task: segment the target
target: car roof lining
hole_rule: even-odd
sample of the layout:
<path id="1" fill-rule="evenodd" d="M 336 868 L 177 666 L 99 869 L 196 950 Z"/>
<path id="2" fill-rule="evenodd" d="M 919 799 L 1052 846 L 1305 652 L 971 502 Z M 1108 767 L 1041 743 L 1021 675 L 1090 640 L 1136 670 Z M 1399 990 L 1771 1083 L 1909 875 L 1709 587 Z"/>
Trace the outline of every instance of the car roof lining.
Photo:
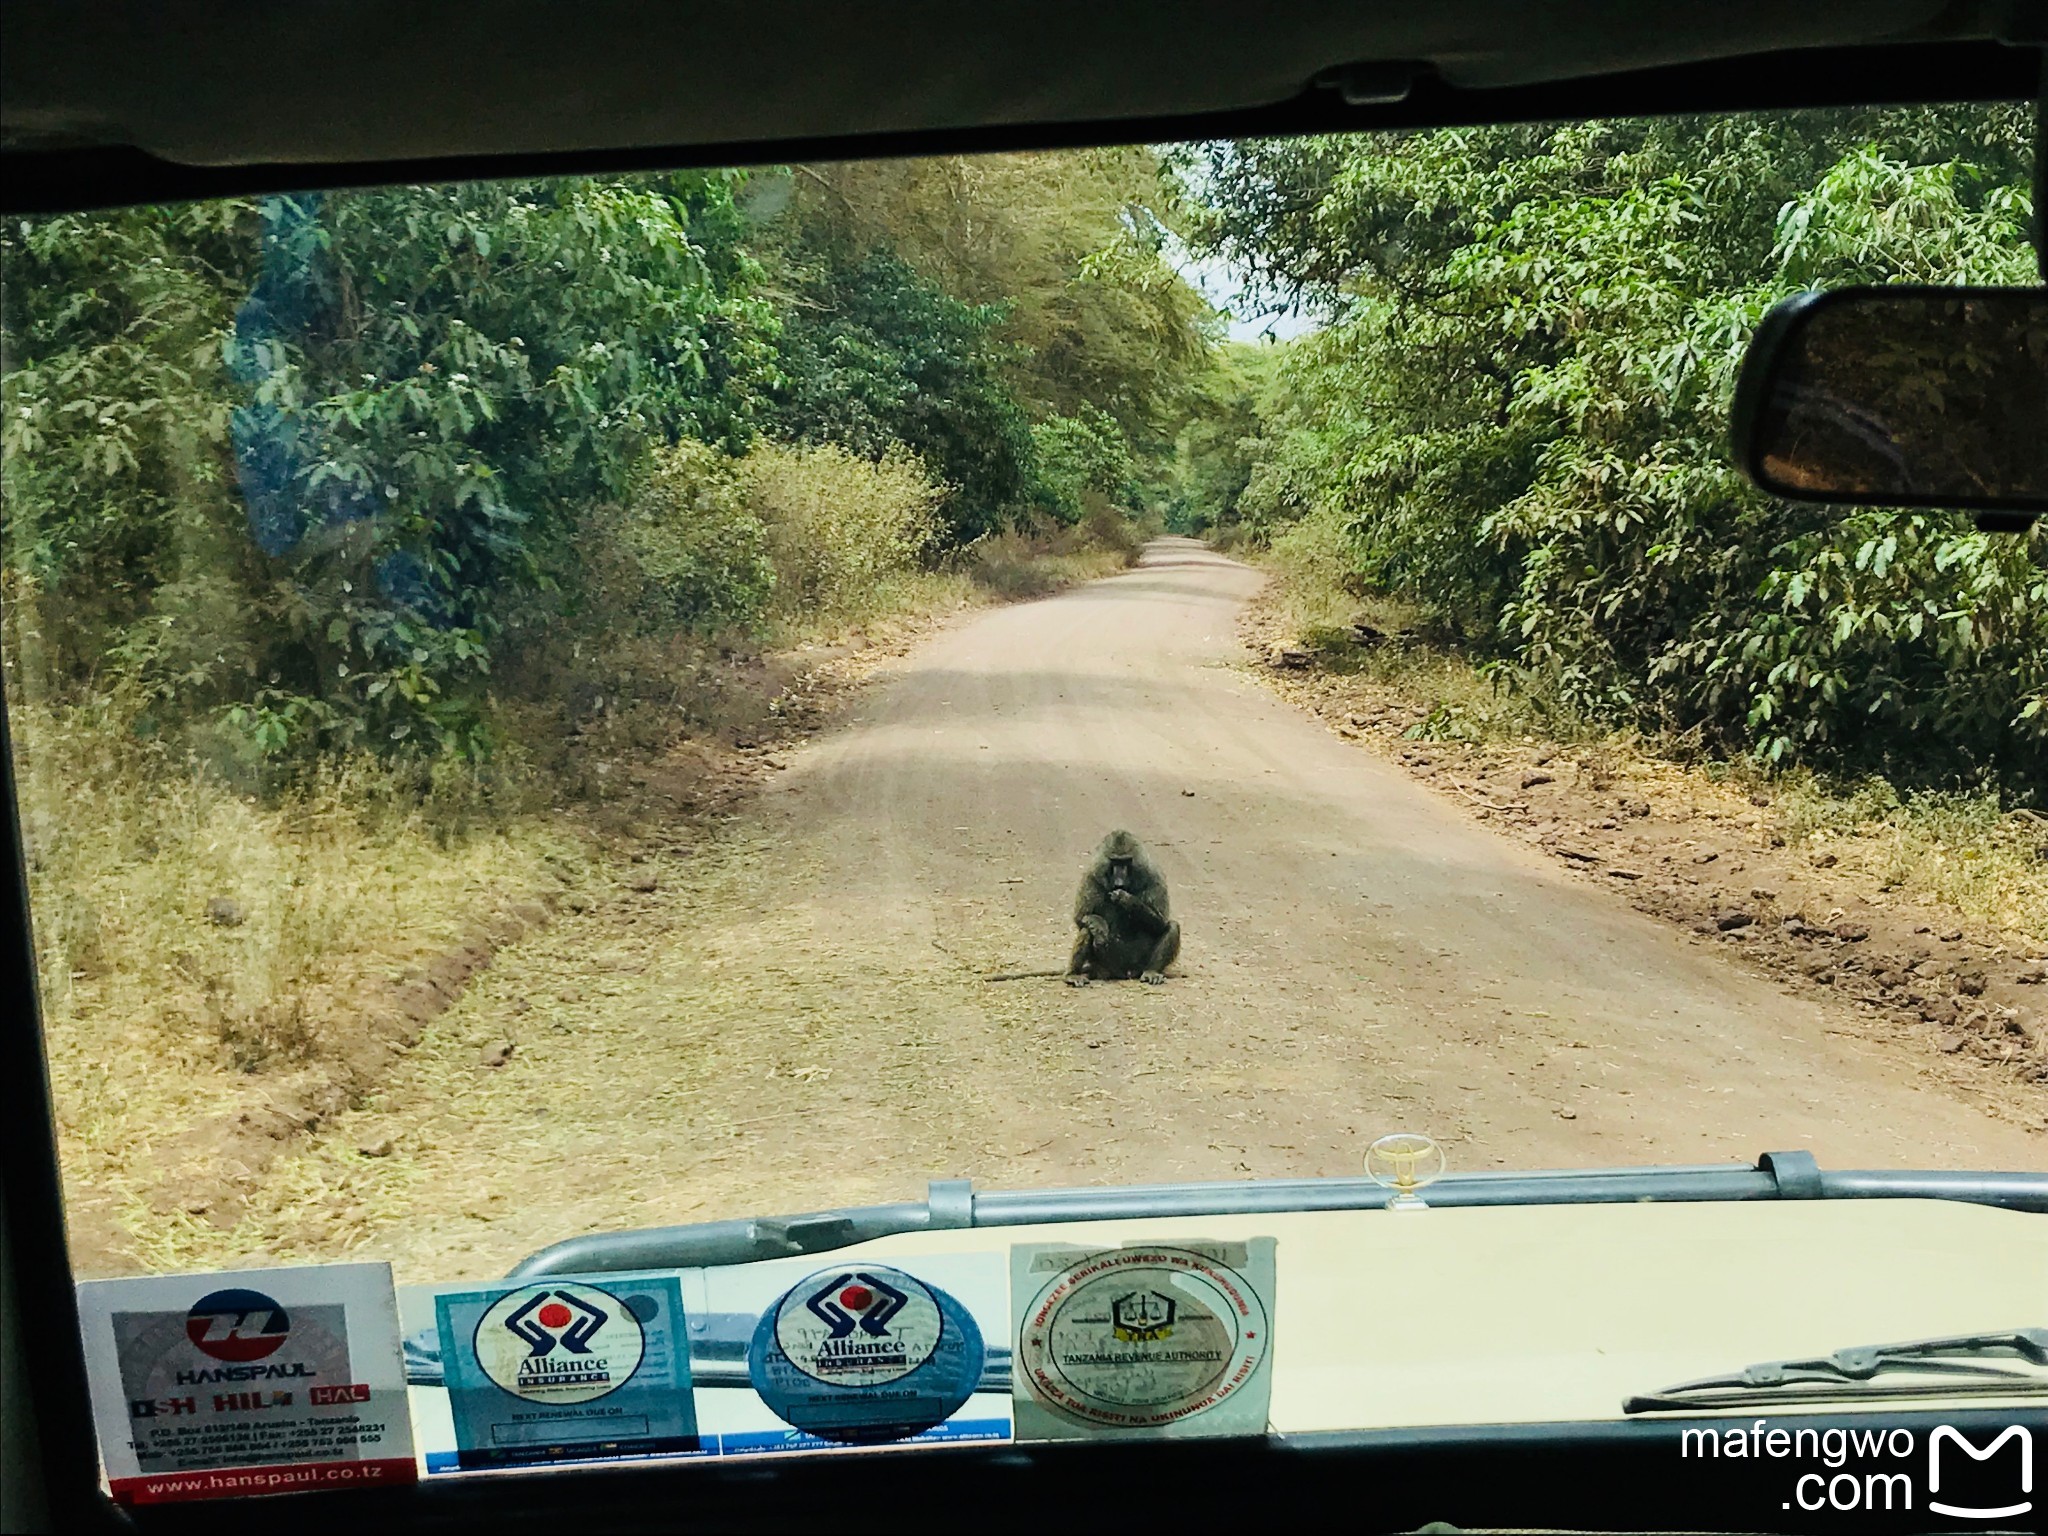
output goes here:
<path id="1" fill-rule="evenodd" d="M 404 0 L 225 0 L 14 0 L 0 12 L 0 207 L 20 211 L 327 186 L 707 164 L 736 164 L 1706 110 L 2025 97 L 2038 91 L 2046 6 L 2002 0 L 1835 0 L 1795 7 L 1755 0 L 1681 9 L 1624 0 L 1434 0 L 1433 4 L 1306 0 L 1260 12 L 1219 0 L 1044 0 L 1004 9 L 933 0 L 881 0 L 863 8 L 766 0 L 649 7 L 612 0 L 450 0 L 425 8 Z"/>

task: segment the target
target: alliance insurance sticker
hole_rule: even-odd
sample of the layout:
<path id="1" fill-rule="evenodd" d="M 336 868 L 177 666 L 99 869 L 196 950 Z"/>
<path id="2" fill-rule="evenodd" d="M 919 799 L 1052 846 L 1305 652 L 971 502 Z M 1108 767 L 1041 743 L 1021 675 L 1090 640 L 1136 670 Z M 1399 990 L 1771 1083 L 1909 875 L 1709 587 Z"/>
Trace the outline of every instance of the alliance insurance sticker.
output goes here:
<path id="1" fill-rule="evenodd" d="M 1271 1345 L 1272 1239 L 1235 1244 L 1137 1245 L 1111 1251 L 1079 1251 L 1026 1244 L 1013 1251 L 1013 1284 L 1019 1304 L 1015 1383 L 1019 1397 L 1018 1434 L 1061 1435 L 1079 1430 L 1207 1434 L 1260 1433 L 1265 1427 L 1270 1375 L 1266 1367 Z M 1047 1412 L 1027 1415 L 1025 1405 Z"/>
<path id="2" fill-rule="evenodd" d="M 983 1340 L 970 1312 L 949 1294 L 895 1267 L 866 1264 L 818 1270 L 790 1289 L 762 1317 L 749 1347 L 749 1377 L 760 1399 L 784 1422 L 827 1440 L 857 1443 L 905 1439 L 933 1429 L 961 1410 L 982 1382 L 986 1358 Z"/>
<path id="3" fill-rule="evenodd" d="M 609 1395 L 634 1377 L 645 1351 L 645 1332 L 630 1303 L 593 1287 L 564 1283 L 510 1292 L 500 1298 L 480 1317 L 473 1337 L 477 1360 L 484 1373 L 501 1388 L 530 1403 L 581 1404 Z"/>
<path id="4" fill-rule="evenodd" d="M 442 1366 L 455 1447 L 452 1468 L 439 1446 L 429 1445 L 428 1469 L 470 1471 L 517 1465 L 699 1454 L 701 1448 L 694 1410 L 686 1320 L 679 1281 L 672 1275 L 608 1279 L 605 1285 L 561 1279 L 467 1291 L 434 1291 L 435 1339 Z"/>

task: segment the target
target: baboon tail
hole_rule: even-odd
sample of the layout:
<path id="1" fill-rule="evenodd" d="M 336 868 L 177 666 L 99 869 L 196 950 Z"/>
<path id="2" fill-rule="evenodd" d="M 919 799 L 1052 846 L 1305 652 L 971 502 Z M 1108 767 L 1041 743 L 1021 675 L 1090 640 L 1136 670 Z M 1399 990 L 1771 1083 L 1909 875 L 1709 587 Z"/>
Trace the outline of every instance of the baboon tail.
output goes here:
<path id="1" fill-rule="evenodd" d="M 1063 970 L 1030 970 L 1008 973 L 1003 973 L 984 977 L 983 980 L 990 983 L 1029 979 L 1060 978 L 1069 973 Z"/>

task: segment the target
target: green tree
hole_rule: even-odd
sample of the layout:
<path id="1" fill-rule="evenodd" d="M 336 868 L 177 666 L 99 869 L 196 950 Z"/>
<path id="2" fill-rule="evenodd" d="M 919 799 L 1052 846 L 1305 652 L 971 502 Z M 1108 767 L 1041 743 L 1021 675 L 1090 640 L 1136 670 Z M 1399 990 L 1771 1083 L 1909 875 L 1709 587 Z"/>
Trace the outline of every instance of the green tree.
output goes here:
<path id="1" fill-rule="evenodd" d="M 1033 425 L 1041 498 L 1059 520 L 1072 525 L 1083 518 L 1087 496 L 1091 491 L 1117 507 L 1136 511 L 1141 494 L 1135 465 L 1121 427 L 1108 413 L 1084 404 L 1075 416 L 1051 416 Z"/>
<path id="2" fill-rule="evenodd" d="M 1184 210 L 1178 187 L 1153 152 L 1137 147 L 1034 154 L 938 157 L 800 168 L 794 186 L 805 229 L 850 251 L 888 250 L 962 302 L 1004 310 L 994 337 L 1008 345 L 1003 370 L 1013 392 L 1033 418 L 1077 415 L 1085 404 L 1109 413 L 1143 452 L 1164 448 L 1185 415 L 1185 386 L 1205 361 L 1214 323 L 1209 308 L 1167 259 Z"/>
<path id="3" fill-rule="evenodd" d="M 626 495 L 647 446 L 677 438 L 744 439 L 771 354 L 772 315 L 748 293 L 749 262 L 727 249 L 716 264 L 696 231 L 729 232 L 732 177 L 686 176 L 396 189 L 44 222 L 9 235 L 10 293 L 29 296 L 7 312 L 8 501 L 25 515 L 9 537 L 10 565 L 47 597 L 38 612 L 103 628 L 66 636 L 66 656 L 125 655 L 157 707 L 222 712 L 262 752 L 306 741 L 480 751 L 491 653 L 509 632 L 546 620 L 548 591 L 573 580 L 577 521 L 591 505 Z M 209 617 L 224 607 L 238 620 L 216 635 Z"/>
<path id="4" fill-rule="evenodd" d="M 1255 527 L 1311 515 L 1341 524 L 1363 581 L 1420 601 L 1480 649 L 1533 668 L 1584 712 L 1668 731 L 1692 731 L 1770 761 L 1881 765 L 1898 776 L 2000 778 L 2023 794 L 2045 792 L 2042 540 L 1983 539 L 1960 516 L 1822 512 L 1762 497 L 1736 475 L 1725 451 L 1727 399 L 1740 350 L 1771 301 L 1801 286 L 1856 281 L 2027 281 L 2026 116 L 2019 109 L 1970 108 L 1449 130 L 1376 140 L 1210 146 L 1185 157 L 1181 169 L 1205 206 L 1192 227 L 1201 248 L 1237 261 L 1257 285 L 1331 316 L 1331 325 L 1288 349 L 1279 396 L 1266 402 L 1239 514 Z"/>
<path id="5" fill-rule="evenodd" d="M 873 251 L 845 266 L 826 258 L 807 275 L 782 331 L 775 430 L 802 442 L 835 443 L 877 461 L 895 444 L 906 444 L 954 490 L 946 511 L 953 541 L 963 543 L 1004 525 L 1021 508 L 1033 477 L 1033 449 L 1028 420 L 1001 377 L 1002 346 L 993 337 L 1004 316 L 1000 307 L 970 305 L 954 299 L 888 251 Z"/>

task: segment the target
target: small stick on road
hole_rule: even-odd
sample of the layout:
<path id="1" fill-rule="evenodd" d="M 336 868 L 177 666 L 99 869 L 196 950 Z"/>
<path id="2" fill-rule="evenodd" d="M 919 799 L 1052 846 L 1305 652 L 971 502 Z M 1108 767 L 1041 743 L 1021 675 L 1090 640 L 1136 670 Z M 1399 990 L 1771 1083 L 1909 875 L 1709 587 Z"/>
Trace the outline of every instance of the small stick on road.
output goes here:
<path id="1" fill-rule="evenodd" d="M 1452 787 L 1476 803 L 1493 810 L 1506 811 L 1528 811 L 1529 805 L 1522 803 L 1503 803 L 1495 802 L 1475 792 L 1459 781 L 1453 779 L 1448 781 Z"/>

